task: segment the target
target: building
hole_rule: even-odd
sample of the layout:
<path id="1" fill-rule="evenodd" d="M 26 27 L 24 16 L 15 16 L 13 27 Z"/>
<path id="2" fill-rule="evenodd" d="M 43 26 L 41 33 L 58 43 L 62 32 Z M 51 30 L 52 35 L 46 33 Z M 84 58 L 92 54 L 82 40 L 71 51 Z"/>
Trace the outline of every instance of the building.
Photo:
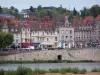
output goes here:
<path id="1" fill-rule="evenodd" d="M 62 26 L 58 26 L 58 28 L 57 28 L 59 32 L 58 37 L 59 41 L 58 39 L 59 45 L 58 47 L 65 48 L 69 48 L 74 47 L 74 28 L 71 27 L 69 22 L 68 21 L 68 17 L 66 15 L 65 20 L 65 24 Z"/>
<path id="2" fill-rule="evenodd" d="M 26 18 L 21 21 L 20 20 L 18 24 L 11 24 L 6 21 L 6 19 L 3 19 L 3 21 L 0 21 L 0 31 L 7 32 L 11 32 L 9 33 L 13 34 L 14 38 L 14 43 L 21 46 L 21 47 L 24 46 L 28 46 L 32 45 L 36 47 L 38 46 L 42 48 L 42 49 L 51 48 L 59 48 L 57 47 L 63 48 L 80 47 L 87 47 L 87 43 L 95 42 L 96 44 L 96 42 L 100 43 L 100 20 L 95 19 L 94 20 L 91 16 L 84 19 L 80 19 L 74 18 L 73 20 L 74 22 L 69 23 L 67 15 L 65 18 L 65 22 L 61 22 L 57 21 L 53 22 L 52 20 L 48 19 L 45 20 L 45 18 L 36 20 L 32 20 L 31 18 Z"/>
<path id="3" fill-rule="evenodd" d="M 80 21 L 82 22 L 78 21 L 80 20 L 75 20 L 74 24 L 72 25 L 74 28 L 74 34 L 75 46 L 78 47 L 87 47 L 87 43 L 97 42 L 97 40 L 100 40 L 98 37 L 99 31 L 99 23 L 94 20 L 93 17 L 89 16 L 84 19 Z M 75 24 L 75 22 L 76 22 L 76 23 Z"/>

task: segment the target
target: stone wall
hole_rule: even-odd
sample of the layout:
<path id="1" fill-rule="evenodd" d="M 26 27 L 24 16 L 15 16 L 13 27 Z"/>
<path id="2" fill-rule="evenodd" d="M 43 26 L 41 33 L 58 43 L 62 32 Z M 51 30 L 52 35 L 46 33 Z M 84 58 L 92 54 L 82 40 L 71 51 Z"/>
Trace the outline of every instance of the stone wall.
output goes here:
<path id="1" fill-rule="evenodd" d="M 58 59 L 58 55 L 62 55 L 62 60 L 96 60 L 100 61 L 100 57 L 99 59 L 100 55 L 100 50 L 98 49 L 85 49 L 81 50 L 53 50 L 39 51 L 34 51 L 25 53 L 21 53 L 12 55 L 4 56 L 0 56 L 0 60 L 57 60 Z"/>

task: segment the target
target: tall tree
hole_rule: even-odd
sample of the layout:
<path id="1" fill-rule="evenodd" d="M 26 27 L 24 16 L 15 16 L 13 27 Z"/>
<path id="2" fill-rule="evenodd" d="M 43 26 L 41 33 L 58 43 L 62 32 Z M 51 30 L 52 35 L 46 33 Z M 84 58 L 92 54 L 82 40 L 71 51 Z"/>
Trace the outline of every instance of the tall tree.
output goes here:
<path id="1" fill-rule="evenodd" d="M 10 7 L 11 10 L 15 10 L 15 7 L 13 6 Z"/>
<path id="2" fill-rule="evenodd" d="M 37 8 L 38 12 L 42 10 L 42 6 L 40 4 Z"/>
<path id="3" fill-rule="evenodd" d="M 83 18 L 85 18 L 87 9 L 86 8 L 85 6 L 82 11 L 81 9 L 80 11 L 82 19 Z"/>
<path id="4" fill-rule="evenodd" d="M 76 16 L 78 13 L 76 9 L 75 8 L 74 6 L 73 12 L 73 16 Z"/>
<path id="5" fill-rule="evenodd" d="M 35 7 L 34 9 L 31 5 L 29 9 L 31 12 L 35 12 Z"/>
<path id="6" fill-rule="evenodd" d="M 0 5 L 0 15 L 2 12 L 2 7 Z"/>

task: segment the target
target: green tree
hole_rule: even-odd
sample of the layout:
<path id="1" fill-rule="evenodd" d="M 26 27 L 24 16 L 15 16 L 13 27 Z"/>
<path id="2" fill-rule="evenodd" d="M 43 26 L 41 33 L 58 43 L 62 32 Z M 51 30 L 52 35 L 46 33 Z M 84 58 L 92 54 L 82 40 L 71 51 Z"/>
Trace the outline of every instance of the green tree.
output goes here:
<path id="1" fill-rule="evenodd" d="M 83 18 L 85 18 L 87 9 L 84 7 L 84 9 L 80 11 L 82 19 Z"/>
<path id="2" fill-rule="evenodd" d="M 40 13 L 40 17 L 43 18 L 45 16 L 47 16 L 47 10 L 45 9 L 42 10 L 38 13 Z"/>
<path id="3" fill-rule="evenodd" d="M 15 10 L 15 7 L 13 6 L 10 7 L 11 10 Z"/>
<path id="4" fill-rule="evenodd" d="M 13 35 L 9 33 L 4 32 L 0 32 L 0 48 L 4 48 L 12 44 L 13 40 Z"/>
<path id="5" fill-rule="evenodd" d="M 100 9 L 99 5 L 93 5 L 90 9 L 91 15 L 95 17 L 97 17 L 100 13 Z"/>
<path id="6" fill-rule="evenodd" d="M 2 12 L 2 7 L 0 5 L 0 15 Z"/>
<path id="7" fill-rule="evenodd" d="M 73 12 L 73 16 L 76 16 L 78 13 L 76 9 L 75 8 L 74 6 Z"/>
<path id="8" fill-rule="evenodd" d="M 42 10 L 42 6 L 40 4 L 37 8 L 38 12 Z"/>
<path id="9" fill-rule="evenodd" d="M 35 12 L 35 7 L 34 9 L 31 5 L 29 9 L 31 12 Z"/>

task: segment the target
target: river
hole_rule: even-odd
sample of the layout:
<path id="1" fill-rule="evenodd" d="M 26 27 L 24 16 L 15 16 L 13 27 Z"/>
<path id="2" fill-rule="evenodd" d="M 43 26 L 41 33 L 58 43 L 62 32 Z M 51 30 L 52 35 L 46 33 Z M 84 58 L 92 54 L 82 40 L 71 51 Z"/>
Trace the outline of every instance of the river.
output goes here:
<path id="1" fill-rule="evenodd" d="M 9 70 L 16 70 L 18 66 L 28 67 L 29 68 L 33 69 L 40 68 L 38 69 L 43 69 L 47 70 L 57 68 L 66 68 L 70 67 L 75 68 L 76 67 L 80 69 L 83 69 L 84 68 L 88 70 L 86 71 L 90 71 L 94 68 L 100 68 L 100 62 L 96 63 L 40 63 L 26 64 L 0 64 L 0 69 Z"/>

